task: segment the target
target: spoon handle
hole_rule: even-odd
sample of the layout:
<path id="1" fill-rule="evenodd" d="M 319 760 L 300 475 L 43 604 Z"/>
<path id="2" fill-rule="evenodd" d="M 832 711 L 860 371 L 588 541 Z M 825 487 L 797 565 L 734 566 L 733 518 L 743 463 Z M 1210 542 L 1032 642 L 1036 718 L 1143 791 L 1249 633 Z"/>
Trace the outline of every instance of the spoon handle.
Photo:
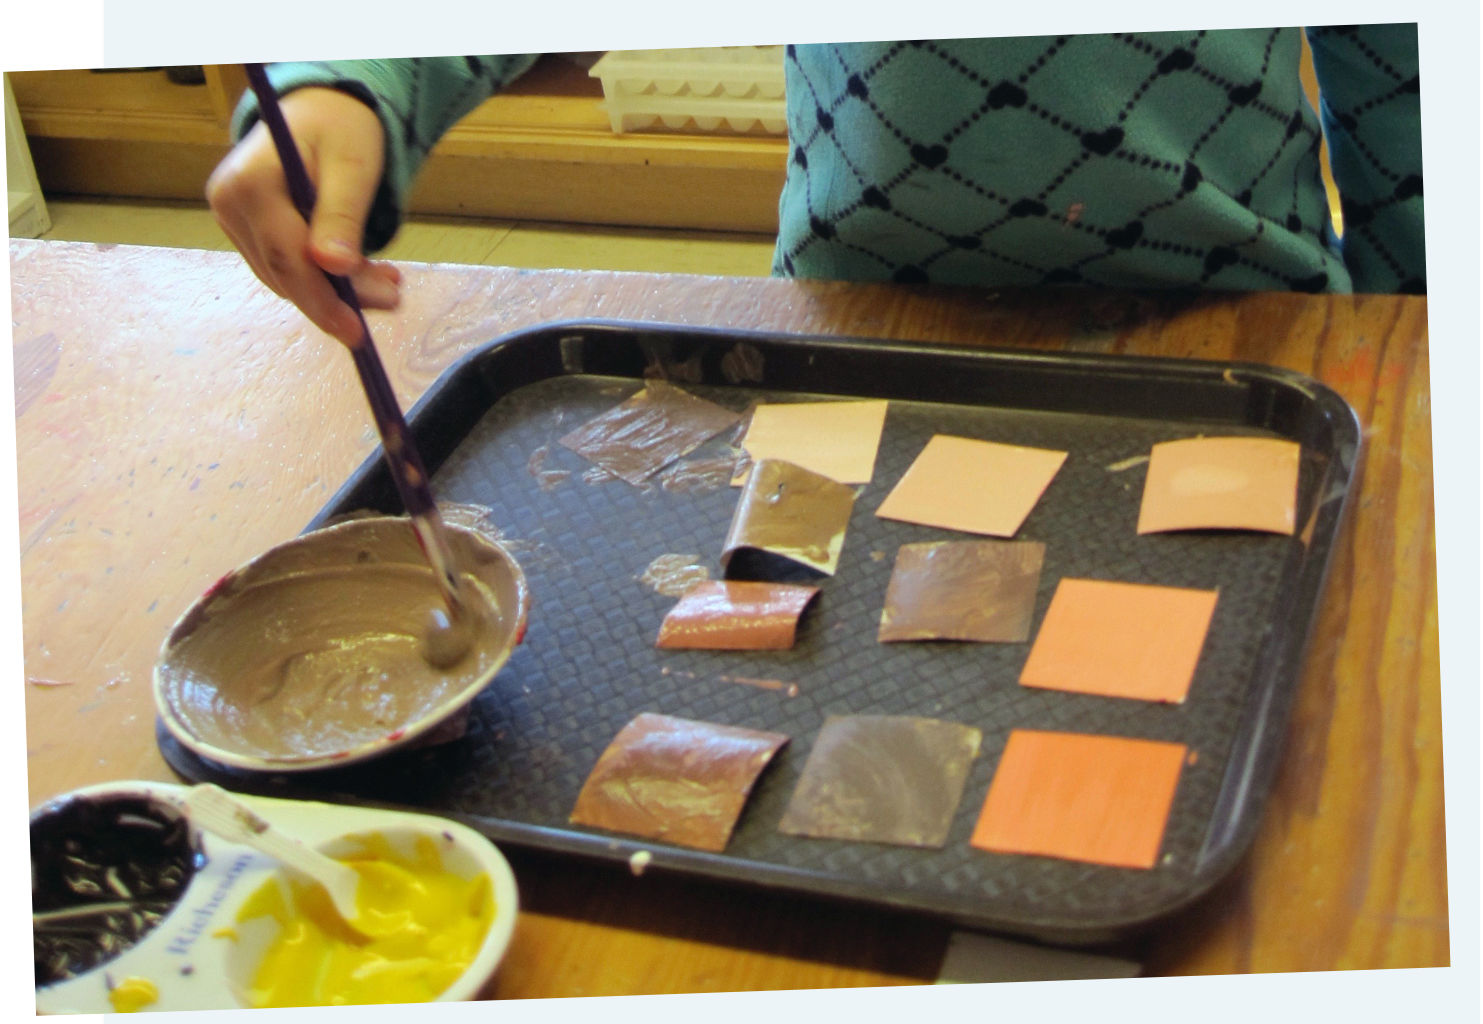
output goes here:
<path id="1" fill-rule="evenodd" d="M 244 803 L 216 785 L 207 783 L 194 786 L 186 794 L 184 802 L 188 817 L 199 827 L 229 841 L 250 847 L 318 882 L 327 890 L 341 916 L 348 922 L 354 921 L 358 913 L 356 893 L 360 878 L 352 868 L 317 851 L 278 830 Z"/>

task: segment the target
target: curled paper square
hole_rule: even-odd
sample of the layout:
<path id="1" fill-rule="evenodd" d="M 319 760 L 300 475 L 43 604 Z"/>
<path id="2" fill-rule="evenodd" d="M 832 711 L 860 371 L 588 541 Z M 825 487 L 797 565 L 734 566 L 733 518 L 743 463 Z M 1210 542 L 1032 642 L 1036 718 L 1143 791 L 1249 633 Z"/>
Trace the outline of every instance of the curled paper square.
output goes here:
<path id="1" fill-rule="evenodd" d="M 819 592 L 819 587 L 764 581 L 710 580 L 691 586 L 663 621 L 655 646 L 670 649 L 747 650 L 785 649 L 794 646 L 798 621 L 805 608 Z"/>
<path id="2" fill-rule="evenodd" d="M 773 554 L 827 576 L 836 571 L 855 497 L 854 489 L 791 463 L 768 459 L 756 464 L 742 489 L 720 559 L 729 570 L 734 554 L 744 548 Z"/>
<path id="3" fill-rule="evenodd" d="M 888 405 L 885 400 L 792 403 L 771 403 L 759 405 L 753 410 L 742 445 L 752 463 L 774 458 L 790 462 L 845 484 L 863 484 L 871 481 Z M 746 475 L 742 472 L 732 483 L 743 483 Z"/>
<path id="4" fill-rule="evenodd" d="M 609 744 L 585 781 L 570 817 L 572 823 L 714 852 L 724 850 L 757 777 L 789 738 L 782 734 L 690 720 L 644 712 L 627 724 Z"/>

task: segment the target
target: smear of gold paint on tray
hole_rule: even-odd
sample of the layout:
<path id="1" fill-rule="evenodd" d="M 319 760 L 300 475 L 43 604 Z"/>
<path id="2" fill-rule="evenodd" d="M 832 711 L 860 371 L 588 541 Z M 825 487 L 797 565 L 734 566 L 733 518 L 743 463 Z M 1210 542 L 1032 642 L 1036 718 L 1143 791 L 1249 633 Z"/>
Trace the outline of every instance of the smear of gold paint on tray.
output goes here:
<path id="1" fill-rule="evenodd" d="M 656 478 L 661 488 L 667 492 L 679 494 L 712 492 L 728 486 L 736 460 L 734 456 L 721 456 L 707 459 L 681 459 L 666 467 Z"/>
<path id="2" fill-rule="evenodd" d="M 1137 528 L 1139 534 L 1188 529 L 1246 529 L 1290 535 L 1295 531 L 1300 448 L 1296 442 L 1273 438 L 1217 437 L 1184 439 L 1152 445 Z"/>
<path id="3" fill-rule="evenodd" d="M 795 643 L 798 620 L 807 605 L 820 591 L 816 586 L 755 581 L 714 580 L 699 583 L 688 589 L 663 621 L 656 643 L 658 648 L 724 650 L 774 650 L 791 648 Z"/>
<path id="4" fill-rule="evenodd" d="M 664 466 L 695 449 L 711 437 L 737 422 L 740 415 L 657 379 L 619 405 L 561 437 L 558 442 L 595 464 L 636 486 Z"/>
<path id="5" fill-rule="evenodd" d="M 437 505 L 441 517 L 446 524 L 459 526 L 499 541 L 505 541 L 501 530 L 493 521 L 493 510 L 487 506 L 472 503 L 439 501 Z"/>
<path id="6" fill-rule="evenodd" d="M 828 716 L 815 742 L 778 829 L 787 834 L 933 848 L 944 846 L 973 760 L 978 754 L 982 736 L 978 728 L 935 719 L 904 716 Z"/>
<path id="7" fill-rule="evenodd" d="M 1217 601 L 1218 591 L 1069 578 L 1060 581 L 1021 673 L 1020 683 L 1027 686 L 1106 696 L 1178 703 L 1187 695 Z"/>
<path id="8" fill-rule="evenodd" d="M 720 681 L 754 687 L 783 693 L 787 697 L 792 698 L 798 696 L 801 690 L 797 683 L 777 679 L 752 677 L 732 675 L 719 675 Z"/>
<path id="9" fill-rule="evenodd" d="M 971 846 L 992 852 L 1037 855 L 1122 867 L 1148 869 L 1155 865 L 1187 749 L 1183 744 L 1137 739 L 1069 733 L 1016 730 L 1011 731 L 971 839 Z"/>
<path id="10" fill-rule="evenodd" d="M 793 561 L 830 576 L 836 571 L 855 497 L 855 489 L 799 466 L 779 460 L 758 461 L 742 489 L 722 550 L 721 561 L 725 567 L 735 552 L 743 548 L 761 550 Z"/>
<path id="11" fill-rule="evenodd" d="M 803 467 L 841 483 L 858 484 L 868 483 L 872 477 L 888 405 L 884 400 L 760 404 L 754 409 L 742 445 L 753 463 L 766 459 L 780 459 Z M 746 478 L 743 470 L 732 480 L 738 485 Z"/>
<path id="12" fill-rule="evenodd" d="M 1012 537 L 1018 530 L 1066 458 L 1068 453 L 937 434 L 931 439 L 875 513 L 879 517 L 991 536 Z"/>
<path id="13" fill-rule="evenodd" d="M 527 470 L 538 483 L 542 491 L 550 491 L 571 476 L 571 471 L 563 469 L 546 469 L 545 464 L 550 454 L 550 445 L 542 445 L 533 451 L 527 462 Z"/>
<path id="14" fill-rule="evenodd" d="M 643 713 L 626 725 L 605 750 L 582 787 L 570 818 L 571 823 L 717 852 L 725 848 L 755 781 L 774 755 L 790 739 L 783 734 Z"/>
<path id="15" fill-rule="evenodd" d="M 877 639 L 886 642 L 945 639 L 958 641 L 1020 643 L 1028 639 L 1046 545 L 1030 541 L 973 540 L 905 544 L 899 549 L 887 591 Z"/>
<path id="16" fill-rule="evenodd" d="M 679 597 L 692 587 L 710 577 L 709 569 L 700 562 L 698 555 L 689 554 L 665 553 L 655 557 L 639 577 L 639 581 L 662 596 Z"/>

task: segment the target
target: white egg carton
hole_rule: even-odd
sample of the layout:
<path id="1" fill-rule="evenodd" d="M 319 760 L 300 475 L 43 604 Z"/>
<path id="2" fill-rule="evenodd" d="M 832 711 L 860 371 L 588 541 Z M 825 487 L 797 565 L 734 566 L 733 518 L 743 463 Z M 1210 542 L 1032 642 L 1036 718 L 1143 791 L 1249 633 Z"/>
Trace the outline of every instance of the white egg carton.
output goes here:
<path id="1" fill-rule="evenodd" d="M 113 1009 L 109 995 L 112 986 L 128 978 L 146 979 L 158 989 L 158 999 L 143 1008 L 152 1011 L 244 1008 L 243 996 L 256 963 L 278 929 L 262 920 L 240 924 L 235 917 L 245 899 L 280 870 L 274 861 L 250 849 L 192 829 L 206 862 L 194 875 L 178 903 L 160 923 L 132 947 L 83 974 L 36 990 L 38 1014 L 110 1013 Z M 512 871 L 496 847 L 480 834 L 459 823 L 429 815 L 245 795 L 239 798 L 302 841 L 332 853 L 338 841 L 350 834 L 379 833 L 409 855 L 418 835 L 434 838 L 446 868 L 468 878 L 483 872 L 490 878 L 496 908 L 494 920 L 474 962 L 437 1001 L 460 1001 L 474 998 L 487 986 L 511 939 L 518 914 L 518 896 Z M 64 796 L 82 798 L 141 797 L 178 807 L 187 787 L 164 783 L 129 781 L 90 786 Z"/>
<path id="2" fill-rule="evenodd" d="M 786 134 L 783 45 L 608 51 L 588 72 L 601 80 L 610 125 L 615 133 L 643 130 L 677 130 L 705 132 Z"/>

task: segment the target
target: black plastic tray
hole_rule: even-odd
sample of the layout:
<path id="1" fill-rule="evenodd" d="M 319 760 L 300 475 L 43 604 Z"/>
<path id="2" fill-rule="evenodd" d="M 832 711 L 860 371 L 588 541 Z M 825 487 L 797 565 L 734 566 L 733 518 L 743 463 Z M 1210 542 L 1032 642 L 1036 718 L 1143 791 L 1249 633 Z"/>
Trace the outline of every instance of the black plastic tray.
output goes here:
<path id="1" fill-rule="evenodd" d="M 622 862 L 642 848 L 653 854 L 649 869 L 928 913 L 958 923 L 1058 942 L 1097 942 L 1137 931 L 1197 899 L 1234 866 L 1252 840 L 1280 753 L 1305 646 L 1356 465 L 1360 434 L 1354 412 L 1334 393 L 1304 376 L 1268 367 L 1147 358 L 1031 353 L 606 322 L 571 322 L 518 331 L 468 355 L 441 376 L 408 416 L 441 501 L 486 505 L 531 579 L 533 605 L 527 639 L 474 706 L 464 738 L 349 768 L 282 776 L 249 775 L 199 760 L 159 730 L 165 758 L 185 778 L 289 796 L 428 810 L 466 822 L 500 843 Z M 738 492 L 726 486 L 683 492 L 582 479 L 587 464 L 555 439 L 636 391 L 645 376 L 663 376 L 739 412 L 756 398 L 867 397 L 891 399 L 874 478 L 857 501 L 839 565 L 788 652 L 657 651 L 652 640 L 672 601 L 637 580 L 658 554 L 700 554 L 719 576 L 717 560 Z M 1221 596 L 1187 701 L 1177 706 L 1023 688 L 1016 682 L 1029 644 L 877 643 L 874 633 L 898 545 L 963 535 L 876 518 L 874 509 L 934 432 L 1067 450 L 1070 456 L 1017 536 L 1048 544 L 1035 625 L 1066 575 L 1218 589 Z M 1144 871 L 974 850 L 967 841 L 1010 730 L 1019 726 L 1183 741 L 1199 755 L 1182 773 L 1157 866 Z M 933 850 L 785 836 L 776 827 L 825 715 L 845 713 L 914 714 L 973 724 L 985 736 L 945 848 Z M 793 739 L 762 775 L 724 854 L 705 853 L 581 829 L 566 820 L 585 776 L 619 728 L 643 710 L 783 732 Z M 1152 443 L 1206 433 L 1288 437 L 1302 444 L 1297 537 L 1217 531 L 1138 536 L 1135 528 L 1147 453 Z M 309 526 L 355 510 L 402 511 L 383 463 L 373 455 Z M 796 682 L 797 696 L 722 679 L 731 675 Z M 688 457 L 723 453 L 724 434 Z M 572 470 L 558 484 L 536 470 Z"/>

